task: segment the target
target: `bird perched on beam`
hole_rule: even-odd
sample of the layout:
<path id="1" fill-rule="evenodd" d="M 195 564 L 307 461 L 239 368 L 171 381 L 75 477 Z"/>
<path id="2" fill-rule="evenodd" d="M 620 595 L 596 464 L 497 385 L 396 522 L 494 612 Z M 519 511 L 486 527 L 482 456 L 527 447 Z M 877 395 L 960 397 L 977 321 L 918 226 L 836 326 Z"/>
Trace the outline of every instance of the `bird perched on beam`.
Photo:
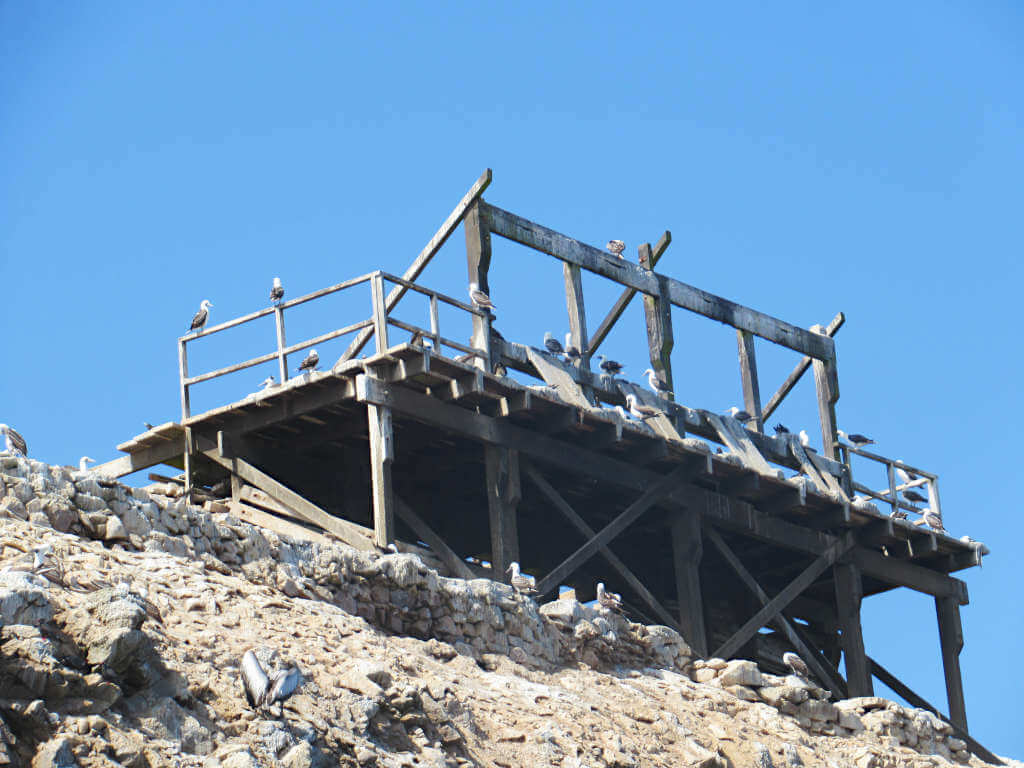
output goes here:
<path id="1" fill-rule="evenodd" d="M 573 361 L 581 359 L 581 352 L 572 342 L 572 333 L 568 331 L 565 335 L 565 356 L 567 361 Z"/>
<path id="2" fill-rule="evenodd" d="M 874 440 L 862 434 L 855 433 L 847 435 L 843 430 L 837 430 L 837 433 L 840 438 L 847 441 L 855 447 L 859 449 L 871 444 L 875 444 Z"/>
<path id="3" fill-rule="evenodd" d="M 775 433 L 778 435 L 786 435 L 790 434 L 790 430 L 786 426 L 781 423 L 777 423 L 774 428 Z"/>
<path id="4" fill-rule="evenodd" d="M 298 367 L 299 372 L 311 371 L 315 370 L 319 363 L 319 357 L 315 348 L 310 350 L 307 355 Z"/>
<path id="5" fill-rule="evenodd" d="M 608 241 L 607 246 L 606 246 L 608 250 L 619 258 L 625 258 L 622 256 L 626 246 L 624 241 L 615 239 Z"/>
<path id="6" fill-rule="evenodd" d="M 205 299 L 200 303 L 200 308 L 194 316 L 189 327 L 190 332 L 201 332 L 207 322 L 209 315 L 209 309 L 213 306 L 210 301 Z"/>
<path id="7" fill-rule="evenodd" d="M 87 456 L 81 456 L 79 463 L 79 472 L 85 473 L 89 471 L 88 463 L 96 463 L 96 460 L 91 458 Z"/>
<path id="8" fill-rule="evenodd" d="M 651 406 L 639 402 L 637 398 L 634 394 L 630 393 L 626 397 L 627 408 L 631 416 L 639 420 L 644 420 L 656 417 L 662 414 L 662 412 Z"/>
<path id="9" fill-rule="evenodd" d="M 553 336 L 550 332 L 545 332 L 544 339 L 544 345 L 546 350 L 552 355 L 561 356 L 565 354 L 562 344 L 556 339 Z"/>
<path id="10" fill-rule="evenodd" d="M 924 523 L 934 530 L 941 533 L 948 533 L 944 527 L 941 516 L 927 507 L 922 510 L 922 519 Z"/>
<path id="11" fill-rule="evenodd" d="M 490 310 L 496 309 L 488 294 L 479 289 L 479 285 L 475 282 L 470 283 L 468 292 L 472 302 L 475 306 Z"/>
<path id="12" fill-rule="evenodd" d="M 658 377 L 656 373 L 653 369 L 649 368 L 644 371 L 644 375 L 648 376 L 648 381 L 650 388 L 661 396 L 672 395 L 673 393 L 668 387 L 666 383 L 662 382 Z"/>
<path id="13" fill-rule="evenodd" d="M 912 489 L 903 492 L 903 496 L 909 501 L 916 503 L 922 503 L 927 502 L 927 498 L 922 495 L 914 490 Z"/>
<path id="14" fill-rule="evenodd" d="M 898 508 L 891 514 L 891 518 L 904 520 L 907 519 L 907 512 L 902 509 Z"/>
<path id="15" fill-rule="evenodd" d="M 4 435 L 5 443 L 5 450 L 9 452 L 20 454 L 27 457 L 27 445 L 25 440 L 21 434 L 6 424 L 0 424 L 0 434 Z"/>
<path id="16" fill-rule="evenodd" d="M 732 406 L 729 410 L 729 415 L 733 418 L 741 422 L 746 423 L 751 421 L 755 418 L 745 410 Z"/>
<path id="17" fill-rule="evenodd" d="M 274 277 L 272 288 L 270 294 L 270 300 L 275 303 L 281 301 L 284 296 L 284 290 L 279 277 Z"/>
<path id="18" fill-rule="evenodd" d="M 810 447 L 810 441 L 809 436 L 805 429 L 799 432 L 799 438 L 801 446 L 806 447 Z"/>
<path id="19" fill-rule="evenodd" d="M 604 355 L 598 355 L 599 362 L 599 367 L 609 376 L 613 377 L 621 372 L 624 366 L 620 363 L 614 360 L 606 359 Z"/>
<path id="20" fill-rule="evenodd" d="M 616 612 L 621 612 L 621 606 L 622 600 L 619 594 L 607 591 L 603 583 L 597 583 L 597 601 L 600 606 Z"/>
<path id="21" fill-rule="evenodd" d="M 518 592 L 527 595 L 532 595 L 537 593 L 534 577 L 522 574 L 519 563 L 513 560 L 506 572 L 511 574 L 510 581 L 511 586 Z"/>
<path id="22" fill-rule="evenodd" d="M 902 483 L 907 484 L 919 479 L 919 476 L 913 472 L 894 466 L 895 472 L 900 479 Z M 902 460 L 898 459 L 896 461 L 902 463 Z"/>
<path id="23" fill-rule="evenodd" d="M 785 652 L 782 657 L 782 660 L 794 675 L 806 679 L 810 677 L 810 672 L 808 667 L 802 658 L 794 652 Z"/>

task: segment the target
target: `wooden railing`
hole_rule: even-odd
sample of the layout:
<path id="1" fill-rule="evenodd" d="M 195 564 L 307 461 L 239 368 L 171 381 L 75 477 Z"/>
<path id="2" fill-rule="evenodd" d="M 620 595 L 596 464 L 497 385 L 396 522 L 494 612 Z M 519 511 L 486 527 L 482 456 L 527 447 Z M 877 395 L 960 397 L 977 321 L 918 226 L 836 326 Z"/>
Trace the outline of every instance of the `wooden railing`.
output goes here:
<path id="1" fill-rule="evenodd" d="M 345 335 L 357 333 L 364 343 L 374 337 L 376 353 L 384 352 L 390 347 L 388 328 L 393 327 L 410 332 L 414 340 L 429 339 L 437 351 L 444 345 L 485 361 L 490 357 L 489 348 L 473 348 L 442 335 L 438 307 L 441 302 L 473 315 L 486 316 L 481 310 L 433 290 L 378 270 L 311 293 L 178 338 L 179 364 L 179 384 L 183 421 L 191 417 L 191 386 L 205 382 L 272 361 L 277 359 L 279 380 L 282 385 L 289 380 L 287 359 L 290 355 Z M 285 330 L 285 311 L 299 305 L 358 286 L 369 283 L 371 290 L 371 317 L 297 343 L 287 344 Z M 206 337 L 256 321 L 270 315 L 275 317 L 276 345 L 274 350 L 249 359 L 197 375 L 189 375 L 188 345 Z M 427 296 L 429 300 L 429 330 L 389 316 L 408 290 Z M 401 292 L 396 300 L 385 301 L 384 282 L 394 283 Z"/>
<path id="2" fill-rule="evenodd" d="M 888 486 L 880 490 L 875 490 L 855 481 L 851 484 L 855 492 L 866 496 L 889 506 L 893 515 L 900 510 L 921 514 L 923 509 L 899 497 L 901 493 L 916 488 L 923 488 L 927 489 L 928 508 L 941 518 L 941 505 L 938 488 L 938 476 L 934 474 L 892 459 L 845 444 L 840 444 L 844 463 L 850 467 L 850 453 L 878 463 L 885 465 Z M 896 469 L 901 469 L 911 478 L 909 482 L 903 482 L 897 475 Z"/>

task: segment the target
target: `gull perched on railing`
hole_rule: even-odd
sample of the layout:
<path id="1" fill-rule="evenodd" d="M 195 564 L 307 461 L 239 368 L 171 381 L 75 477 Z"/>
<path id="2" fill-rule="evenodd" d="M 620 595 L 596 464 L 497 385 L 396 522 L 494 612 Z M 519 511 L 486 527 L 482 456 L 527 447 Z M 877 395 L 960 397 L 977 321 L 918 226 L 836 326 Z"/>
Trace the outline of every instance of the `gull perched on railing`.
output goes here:
<path id="1" fill-rule="evenodd" d="M 209 315 L 209 309 L 213 306 L 210 301 L 205 299 L 200 303 L 200 308 L 194 316 L 189 327 L 190 332 L 201 332 L 207 322 Z"/>
<path id="2" fill-rule="evenodd" d="M 855 433 L 848 435 L 842 430 L 837 430 L 838 437 L 849 442 L 851 444 L 856 448 L 860 449 L 867 445 L 875 444 L 874 440 L 862 434 Z"/>
<path id="3" fill-rule="evenodd" d="M 904 484 L 908 484 L 915 480 L 920 479 L 919 476 L 912 472 L 903 469 L 899 467 L 894 467 L 896 474 Z M 896 460 L 902 463 L 901 458 Z"/>
<path id="4" fill-rule="evenodd" d="M 629 412 L 633 417 L 640 420 L 644 420 L 656 417 L 663 414 L 662 412 L 651 406 L 639 402 L 635 394 L 629 393 L 626 397 L 626 401 Z"/>
<path id="5" fill-rule="evenodd" d="M 269 375 L 260 385 L 261 390 L 265 390 L 276 386 L 276 379 L 273 375 Z"/>
<path id="6" fill-rule="evenodd" d="M 475 306 L 490 310 L 496 308 L 488 294 L 480 290 L 478 283 L 472 281 L 469 286 L 468 292 L 472 302 Z"/>
<path id="7" fill-rule="evenodd" d="M 911 489 L 903 492 L 903 496 L 910 502 L 923 503 L 928 501 L 928 499 L 916 491 Z"/>
<path id="8" fill-rule="evenodd" d="M 941 516 L 927 507 L 922 510 L 922 519 L 924 523 L 934 530 L 941 533 L 948 533 L 944 527 Z"/>

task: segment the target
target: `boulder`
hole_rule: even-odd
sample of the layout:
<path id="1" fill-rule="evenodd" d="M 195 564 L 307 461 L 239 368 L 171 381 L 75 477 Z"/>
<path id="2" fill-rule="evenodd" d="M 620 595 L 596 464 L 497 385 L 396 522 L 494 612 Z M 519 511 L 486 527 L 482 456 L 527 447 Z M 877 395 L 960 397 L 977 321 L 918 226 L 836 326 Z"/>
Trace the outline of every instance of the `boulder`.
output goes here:
<path id="1" fill-rule="evenodd" d="M 753 661 L 743 660 L 734 660 L 727 663 L 726 667 L 720 674 L 721 681 L 724 686 L 740 685 L 758 687 L 762 684 L 761 674 L 757 666 Z"/>
<path id="2" fill-rule="evenodd" d="M 47 595 L 47 582 L 40 577 L 25 571 L 10 571 L 0 574 L 0 624 L 21 624 L 34 625 L 52 619 L 53 610 Z"/>

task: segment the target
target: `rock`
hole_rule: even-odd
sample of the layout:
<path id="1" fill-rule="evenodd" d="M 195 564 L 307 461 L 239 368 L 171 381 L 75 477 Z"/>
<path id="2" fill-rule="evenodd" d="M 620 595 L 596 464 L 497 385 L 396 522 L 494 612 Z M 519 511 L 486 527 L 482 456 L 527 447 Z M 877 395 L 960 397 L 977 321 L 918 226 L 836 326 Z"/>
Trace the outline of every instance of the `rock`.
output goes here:
<path id="1" fill-rule="evenodd" d="M 539 610 L 542 615 L 553 621 L 568 625 L 573 625 L 582 618 L 582 610 L 581 605 L 576 599 L 558 599 L 541 605 Z"/>
<path id="2" fill-rule="evenodd" d="M 259 768 L 259 765 L 252 754 L 248 749 L 234 752 L 221 761 L 222 768 Z"/>
<path id="3" fill-rule="evenodd" d="M 754 765 L 758 768 L 774 768 L 774 766 L 769 749 L 763 744 L 756 742 L 753 744 L 754 754 Z"/>
<path id="4" fill-rule="evenodd" d="M 107 519 L 105 530 L 104 539 L 108 541 L 123 540 L 128 538 L 128 534 L 121 520 L 118 517 L 112 516 Z"/>
<path id="5" fill-rule="evenodd" d="M 283 768 L 312 768 L 314 755 L 312 746 L 307 741 L 301 741 L 286 751 L 280 759 Z"/>
<path id="6" fill-rule="evenodd" d="M 338 678 L 338 682 L 341 687 L 367 697 L 375 701 L 383 701 L 384 697 L 384 689 L 379 685 L 364 674 L 354 668 L 349 668 Z"/>
<path id="7" fill-rule="evenodd" d="M 838 725 L 855 732 L 859 732 L 864 730 L 864 726 L 859 715 L 852 711 L 845 709 L 839 709 L 837 704 L 833 706 L 837 706 L 838 716 Z"/>
<path id="8" fill-rule="evenodd" d="M 697 683 L 707 683 L 713 680 L 717 677 L 717 670 L 707 667 L 703 667 L 695 671 L 694 678 Z"/>
<path id="9" fill-rule="evenodd" d="M 801 768 L 803 765 L 803 761 L 795 745 L 787 742 L 783 744 L 783 751 L 786 759 L 786 763 L 789 768 Z"/>
<path id="10" fill-rule="evenodd" d="M 759 687 L 762 683 L 761 674 L 755 662 L 744 660 L 734 660 L 729 662 L 719 676 L 723 686 L 739 685 Z"/>
<path id="11" fill-rule="evenodd" d="M 0 516 L 5 516 L 14 517 L 23 520 L 27 519 L 28 514 L 23 502 L 14 496 L 5 496 L 0 502 Z"/>
<path id="12" fill-rule="evenodd" d="M 741 700 L 752 702 L 759 702 L 761 700 L 757 692 L 752 688 L 742 685 L 729 685 L 724 687 L 724 689 Z"/>
<path id="13" fill-rule="evenodd" d="M 800 712 L 813 721 L 832 722 L 837 720 L 838 715 L 838 711 L 832 703 L 815 699 L 810 699 L 800 704 Z"/>
<path id="14" fill-rule="evenodd" d="M 53 618 L 53 610 L 47 595 L 47 582 L 40 577 L 24 571 L 9 571 L 0 574 L 0 624 L 26 624 L 33 625 L 48 621 Z"/>
<path id="15" fill-rule="evenodd" d="M 78 764 L 74 756 L 70 740 L 66 738 L 56 738 L 41 745 L 37 750 L 31 764 L 32 768 L 77 768 Z"/>

